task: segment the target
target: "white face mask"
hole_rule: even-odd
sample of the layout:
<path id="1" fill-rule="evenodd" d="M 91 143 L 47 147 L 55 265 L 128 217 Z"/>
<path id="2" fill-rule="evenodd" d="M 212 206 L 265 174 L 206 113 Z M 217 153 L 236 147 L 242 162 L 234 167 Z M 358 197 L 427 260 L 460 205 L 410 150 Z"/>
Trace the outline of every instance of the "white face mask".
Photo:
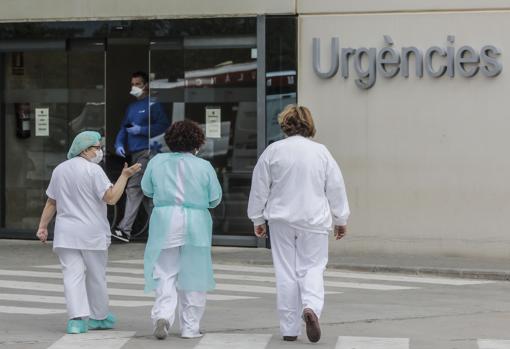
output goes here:
<path id="1" fill-rule="evenodd" d="M 103 160 L 103 153 L 102 149 L 100 149 L 94 153 L 97 154 L 92 158 L 89 160 L 92 162 L 98 164 Z"/>
<path id="2" fill-rule="evenodd" d="M 143 89 L 139 87 L 135 86 L 132 86 L 130 93 L 132 95 L 136 97 L 136 98 L 140 97 L 143 93 Z"/>

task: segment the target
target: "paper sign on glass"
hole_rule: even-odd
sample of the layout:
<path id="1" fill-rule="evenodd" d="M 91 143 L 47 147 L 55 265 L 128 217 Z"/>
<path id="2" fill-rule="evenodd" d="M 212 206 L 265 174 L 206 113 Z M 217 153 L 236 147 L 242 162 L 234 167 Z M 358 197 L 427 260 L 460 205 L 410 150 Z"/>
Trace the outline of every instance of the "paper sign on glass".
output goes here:
<path id="1" fill-rule="evenodd" d="M 35 135 L 38 136 L 49 136 L 49 108 L 36 108 L 35 111 Z"/>
<path id="2" fill-rule="evenodd" d="M 206 138 L 221 138 L 221 109 L 214 107 L 206 107 Z"/>

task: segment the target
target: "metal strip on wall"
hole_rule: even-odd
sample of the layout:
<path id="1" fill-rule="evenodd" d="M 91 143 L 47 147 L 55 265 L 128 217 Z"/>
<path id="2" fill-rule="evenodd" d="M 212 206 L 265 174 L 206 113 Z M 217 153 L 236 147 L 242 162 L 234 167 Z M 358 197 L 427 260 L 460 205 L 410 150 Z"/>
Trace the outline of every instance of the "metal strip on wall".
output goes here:
<path id="1" fill-rule="evenodd" d="M 0 120 L 0 228 L 5 227 L 6 187 L 6 178 L 5 180 L 6 170 L 5 158 L 6 150 L 6 122 L 5 117 L 1 117 Z M 6 110 L 4 100 L 4 87 L 5 79 L 2 73 L 0 76 L 0 93 L 1 97 L 0 104 L 0 115 L 5 116 Z M 0 66 L 3 67 L 5 66 L 5 54 L 0 54 Z"/>
<path id="2" fill-rule="evenodd" d="M 266 16 L 262 15 L 257 17 L 257 153 L 259 157 L 265 149 L 266 141 Z"/>

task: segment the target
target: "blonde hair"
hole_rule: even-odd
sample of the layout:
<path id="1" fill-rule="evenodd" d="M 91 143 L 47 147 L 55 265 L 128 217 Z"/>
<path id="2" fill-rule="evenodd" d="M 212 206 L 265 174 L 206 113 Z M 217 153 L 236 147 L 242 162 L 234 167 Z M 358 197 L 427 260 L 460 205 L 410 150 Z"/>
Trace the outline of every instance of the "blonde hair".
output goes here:
<path id="1" fill-rule="evenodd" d="M 316 131 L 312 115 L 310 111 L 307 107 L 294 105 L 289 105 L 278 115 L 278 122 L 283 132 L 288 136 L 300 135 L 304 137 L 310 138 L 315 136 Z"/>

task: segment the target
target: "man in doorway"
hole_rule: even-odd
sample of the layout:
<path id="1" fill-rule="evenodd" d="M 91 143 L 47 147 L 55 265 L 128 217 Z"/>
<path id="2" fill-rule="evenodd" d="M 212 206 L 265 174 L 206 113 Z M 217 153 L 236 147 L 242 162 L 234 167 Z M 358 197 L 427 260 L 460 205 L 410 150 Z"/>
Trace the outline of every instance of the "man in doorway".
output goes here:
<path id="1" fill-rule="evenodd" d="M 160 103 L 156 102 L 149 97 L 149 80 L 148 76 L 145 72 L 139 71 L 132 74 L 131 79 L 131 89 L 130 94 L 134 96 L 137 100 L 128 105 L 127 109 L 115 142 L 115 147 L 117 155 L 125 158 L 127 154 L 131 154 L 131 163 L 140 163 L 142 166 L 142 170 L 129 179 L 126 189 L 126 204 L 123 218 L 114 230 L 112 236 L 124 242 L 129 242 L 133 225 L 137 215 L 139 207 L 142 202 L 149 212 L 152 207 L 152 203 L 149 198 L 145 197 L 141 189 L 141 181 L 145 169 L 150 158 L 149 142 L 150 138 L 161 134 L 170 126 L 170 122 Z"/>

